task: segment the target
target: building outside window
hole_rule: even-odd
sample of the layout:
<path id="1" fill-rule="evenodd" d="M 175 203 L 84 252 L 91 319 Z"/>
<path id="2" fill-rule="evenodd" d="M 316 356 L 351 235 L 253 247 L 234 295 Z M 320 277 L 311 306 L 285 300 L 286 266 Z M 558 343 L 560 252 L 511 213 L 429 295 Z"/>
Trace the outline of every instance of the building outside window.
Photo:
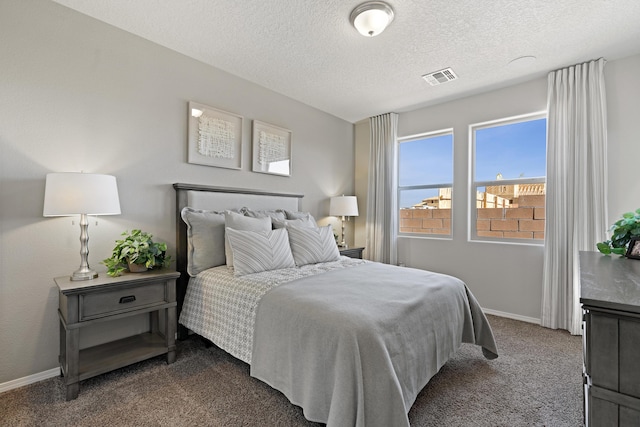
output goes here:
<path id="1" fill-rule="evenodd" d="M 470 224 L 469 239 L 521 243 L 544 243 L 546 184 L 546 112 L 470 125 L 472 155 L 471 159 Z"/>
<path id="2" fill-rule="evenodd" d="M 406 235 L 427 235 L 441 237 L 451 237 L 452 186 L 453 180 L 453 133 L 452 129 L 398 138 L 398 195 L 399 217 L 399 233 Z"/>

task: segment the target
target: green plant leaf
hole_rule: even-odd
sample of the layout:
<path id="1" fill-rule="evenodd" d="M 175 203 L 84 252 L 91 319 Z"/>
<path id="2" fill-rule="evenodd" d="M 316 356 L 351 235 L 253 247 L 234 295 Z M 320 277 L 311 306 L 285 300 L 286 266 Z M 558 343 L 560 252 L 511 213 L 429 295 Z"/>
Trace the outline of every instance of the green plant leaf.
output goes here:
<path id="1" fill-rule="evenodd" d="M 631 239 L 640 236 L 640 207 L 633 212 L 627 212 L 623 214 L 621 219 L 617 220 L 610 228 L 611 234 L 611 239 L 597 244 L 597 248 L 601 253 L 606 254 L 614 253 L 623 256 L 626 254 L 627 248 Z"/>
<path id="2" fill-rule="evenodd" d="M 152 241 L 152 235 L 139 229 L 134 229 L 130 232 L 126 231 L 120 235 L 125 237 L 116 241 L 116 245 L 112 252 L 112 256 L 102 261 L 103 264 L 107 266 L 107 274 L 114 277 L 122 274 L 128 267 L 128 263 L 143 264 L 150 268 L 157 266 L 169 266 L 171 261 L 170 257 L 166 255 L 167 246 L 165 242 L 157 243 Z"/>
<path id="3" fill-rule="evenodd" d="M 613 247 L 612 252 L 619 255 L 625 255 L 626 251 L 626 248 L 622 248 L 622 247 L 620 248 L 614 248 Z"/>

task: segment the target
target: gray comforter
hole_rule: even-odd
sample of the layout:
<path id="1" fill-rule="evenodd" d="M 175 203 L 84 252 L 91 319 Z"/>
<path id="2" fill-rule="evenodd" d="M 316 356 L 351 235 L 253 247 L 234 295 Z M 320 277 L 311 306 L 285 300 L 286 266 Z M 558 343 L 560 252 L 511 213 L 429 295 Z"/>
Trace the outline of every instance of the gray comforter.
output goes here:
<path id="1" fill-rule="evenodd" d="M 284 393 L 291 402 L 302 407 L 306 418 L 332 426 L 409 426 L 407 414 L 420 391 L 454 353 L 462 342 L 482 345 L 485 358 L 497 358 L 497 351 L 490 325 L 473 296 L 462 281 L 450 276 L 419 270 L 376 263 L 367 264 L 297 280 L 269 291 L 258 304 L 251 368 L 252 375 Z"/>

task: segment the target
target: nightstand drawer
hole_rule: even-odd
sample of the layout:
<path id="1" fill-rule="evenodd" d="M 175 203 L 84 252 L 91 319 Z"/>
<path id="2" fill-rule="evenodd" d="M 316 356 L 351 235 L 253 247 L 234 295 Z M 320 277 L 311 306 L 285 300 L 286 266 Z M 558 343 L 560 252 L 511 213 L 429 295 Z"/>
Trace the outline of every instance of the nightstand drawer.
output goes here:
<path id="1" fill-rule="evenodd" d="M 357 247 L 355 248 L 339 248 L 340 255 L 350 257 L 350 258 L 361 259 L 363 258 L 363 253 L 364 247 Z"/>
<path id="2" fill-rule="evenodd" d="M 79 295 L 82 300 L 81 304 L 80 321 L 106 316 L 119 312 L 126 311 L 140 307 L 149 305 L 165 303 L 165 287 L 164 283 L 154 283 L 140 286 L 129 286 L 125 288 L 84 294 Z"/>

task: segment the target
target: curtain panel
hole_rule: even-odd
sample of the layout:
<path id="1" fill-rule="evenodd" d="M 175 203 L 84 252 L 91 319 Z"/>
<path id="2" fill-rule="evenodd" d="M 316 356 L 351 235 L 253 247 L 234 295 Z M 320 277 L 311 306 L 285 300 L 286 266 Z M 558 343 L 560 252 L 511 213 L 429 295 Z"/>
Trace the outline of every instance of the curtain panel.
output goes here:
<path id="1" fill-rule="evenodd" d="M 398 213 L 396 196 L 397 186 L 397 127 L 398 115 L 394 113 L 388 113 L 370 118 L 370 151 L 366 224 L 366 257 L 371 260 L 391 264 L 397 264 L 397 229 Z"/>
<path id="2" fill-rule="evenodd" d="M 565 329 L 575 335 L 581 334 L 580 283 L 578 253 L 583 250 L 595 251 L 597 241 L 606 240 L 607 220 L 607 123 L 604 73 L 605 59 L 598 60 L 576 65 L 549 73 L 548 82 L 547 192 L 542 311 L 542 326 L 557 329 Z"/>

